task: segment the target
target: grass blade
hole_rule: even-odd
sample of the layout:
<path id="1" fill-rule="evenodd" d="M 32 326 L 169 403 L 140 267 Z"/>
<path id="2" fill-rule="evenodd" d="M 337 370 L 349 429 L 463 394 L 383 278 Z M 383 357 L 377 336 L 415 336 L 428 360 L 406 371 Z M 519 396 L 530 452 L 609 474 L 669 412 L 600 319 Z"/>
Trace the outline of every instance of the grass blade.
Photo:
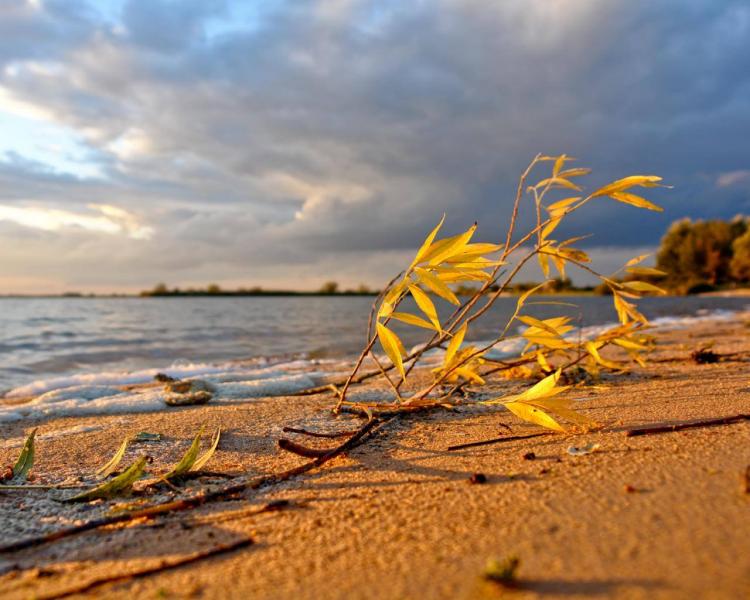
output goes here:
<path id="1" fill-rule="evenodd" d="M 103 479 L 109 476 L 116 468 L 123 458 L 130 440 L 127 436 L 123 441 L 119 448 L 109 461 L 96 472 L 96 476 Z"/>
<path id="2" fill-rule="evenodd" d="M 139 458 L 134 462 L 122 473 L 111 480 L 96 487 L 71 497 L 63 500 L 63 502 L 85 502 L 96 499 L 107 499 L 130 490 L 133 484 L 144 475 L 147 463 L 150 459 L 145 455 Z"/>
<path id="3" fill-rule="evenodd" d="M 190 470 L 193 466 L 197 459 L 200 448 L 200 441 L 203 431 L 203 427 L 202 427 L 195 437 L 190 447 L 173 469 L 163 476 L 163 479 L 168 480 L 177 478 Z"/>
<path id="4" fill-rule="evenodd" d="M 221 434 L 221 430 L 222 429 L 218 428 L 215 435 L 211 446 L 201 457 L 196 460 L 192 466 L 191 470 L 197 471 L 203 468 L 207 462 L 211 459 L 217 448 L 220 440 Z"/>
<path id="5" fill-rule="evenodd" d="M 35 445 L 34 440 L 37 429 L 35 427 L 27 438 L 20 454 L 13 468 L 13 479 L 26 479 L 28 473 L 34 465 Z"/>

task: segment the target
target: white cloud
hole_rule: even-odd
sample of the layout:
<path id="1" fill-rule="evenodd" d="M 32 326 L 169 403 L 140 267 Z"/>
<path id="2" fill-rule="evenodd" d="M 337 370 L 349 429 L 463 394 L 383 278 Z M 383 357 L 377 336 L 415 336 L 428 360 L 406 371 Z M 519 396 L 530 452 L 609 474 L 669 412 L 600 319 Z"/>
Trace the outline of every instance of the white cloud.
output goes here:
<path id="1" fill-rule="evenodd" d="M 81 229 L 97 233 L 113 235 L 117 234 L 126 236 L 132 239 L 140 240 L 149 239 L 154 233 L 153 228 L 139 223 L 136 217 L 123 209 L 107 205 L 92 204 L 88 206 L 96 215 L 57 209 L 31 206 L 27 207 L 0 205 L 0 221 L 8 221 L 25 227 L 47 231 L 63 231 L 71 229 Z"/>

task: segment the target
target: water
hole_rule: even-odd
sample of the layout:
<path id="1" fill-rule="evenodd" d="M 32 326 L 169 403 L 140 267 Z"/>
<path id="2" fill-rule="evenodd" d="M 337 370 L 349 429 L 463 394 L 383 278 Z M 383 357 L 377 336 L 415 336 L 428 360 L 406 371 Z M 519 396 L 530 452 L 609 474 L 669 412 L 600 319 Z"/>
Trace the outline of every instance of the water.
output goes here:
<path id="1" fill-rule="evenodd" d="M 109 371 L 129 371 L 198 363 L 218 363 L 245 358 L 323 357 L 342 358 L 354 356 L 363 346 L 367 317 L 373 297 L 220 297 L 216 298 L 138 298 L 92 299 L 84 298 L 0 299 L 0 391 L 51 378 Z M 639 305 L 649 319 L 692 316 L 721 311 L 744 310 L 750 302 L 745 298 L 669 297 L 643 299 Z M 610 297 L 543 296 L 536 300 L 575 303 L 578 307 L 531 304 L 525 312 L 541 317 L 568 314 L 585 326 L 606 324 L 616 320 Z M 473 328 L 470 337 L 485 340 L 492 338 L 514 309 L 516 298 L 501 298 Z M 426 331 L 405 326 L 397 328 L 407 346 L 423 342 Z M 416 310 L 405 304 L 405 310 Z"/>

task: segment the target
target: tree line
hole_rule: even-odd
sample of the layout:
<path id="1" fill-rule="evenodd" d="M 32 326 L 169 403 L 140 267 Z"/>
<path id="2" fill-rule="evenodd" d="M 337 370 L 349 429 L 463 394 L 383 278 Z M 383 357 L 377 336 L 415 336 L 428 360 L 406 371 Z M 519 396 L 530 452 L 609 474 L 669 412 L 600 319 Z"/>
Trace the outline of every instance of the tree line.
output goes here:
<path id="1" fill-rule="evenodd" d="M 683 294 L 750 286 L 750 217 L 738 216 L 730 220 L 693 220 L 686 218 L 673 222 L 663 237 L 656 258 L 656 268 L 664 272 L 664 276 L 651 278 L 656 285 L 672 293 Z M 363 284 L 354 289 L 341 289 L 336 281 L 327 281 L 317 291 L 266 290 L 258 286 L 233 290 L 222 289 L 218 284 L 211 284 L 204 288 L 170 288 L 164 283 L 157 284 L 154 288 L 141 292 L 140 296 L 264 296 L 299 295 L 376 295 L 379 290 L 374 290 Z M 578 287 L 568 277 L 551 279 L 542 291 L 548 293 L 572 293 L 591 292 L 604 294 L 611 293 L 607 285 Z M 537 286 L 536 282 L 519 282 L 508 288 L 509 293 L 521 293 Z M 475 287 L 463 284 L 453 288 L 457 295 L 469 295 L 475 292 Z M 487 291 L 494 292 L 498 286 L 490 286 Z"/>

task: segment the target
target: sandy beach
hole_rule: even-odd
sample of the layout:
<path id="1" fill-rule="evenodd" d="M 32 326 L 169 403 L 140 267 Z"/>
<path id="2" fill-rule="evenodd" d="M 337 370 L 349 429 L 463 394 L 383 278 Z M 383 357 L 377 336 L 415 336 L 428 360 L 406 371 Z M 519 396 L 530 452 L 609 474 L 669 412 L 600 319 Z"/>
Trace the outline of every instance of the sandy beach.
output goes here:
<path id="1" fill-rule="evenodd" d="M 690 361 L 691 351 L 710 343 L 719 354 L 750 353 L 747 313 L 736 318 L 663 332 L 649 366 L 605 381 L 600 389 L 573 390 L 585 414 L 603 425 L 602 430 L 580 435 L 557 434 L 453 451 L 448 446 L 505 435 L 520 436 L 541 431 L 538 427 L 520 422 L 505 410 L 468 405 L 456 411 L 407 416 L 392 421 L 356 449 L 307 474 L 191 510 L 88 532 L 25 550 L 0 554 L 0 592 L 5 599 L 58 597 L 102 578 L 127 574 L 221 545 L 252 539 L 246 547 L 152 575 L 95 586 L 75 597 L 150 598 L 737 598 L 750 596 L 750 494 L 744 492 L 742 477 L 750 462 L 750 422 L 627 438 L 624 432 L 633 427 L 723 417 L 750 412 L 750 365 L 745 354 L 710 365 Z M 277 440 L 283 436 L 305 444 L 328 448 L 339 442 L 282 433 L 284 425 L 331 432 L 355 428 L 362 421 L 352 416 L 332 416 L 330 396 L 258 398 L 239 403 L 178 408 L 152 413 L 22 420 L 1 424 L 0 465 L 12 464 L 27 431 L 39 427 L 34 483 L 60 483 L 90 475 L 114 453 L 123 437 L 141 431 L 162 433 L 162 442 L 131 445 L 126 462 L 145 452 L 153 457 L 152 472 L 162 472 L 185 452 L 200 425 L 224 431 L 218 451 L 206 468 L 243 478 L 290 468 L 308 460 L 278 449 Z M 164 501 L 228 482 L 210 478 L 190 482 L 181 493 L 165 488 L 149 496 L 73 505 L 58 503 L 70 490 L 0 491 L 0 517 L 3 545 L 99 517 L 117 503 Z M 488 558 L 519 557 L 517 586 L 508 590 L 481 577 Z M 520 388 L 522 382 L 496 380 L 489 391 L 498 395 Z M 600 444 L 594 453 L 574 457 L 568 447 Z M 480 472 L 487 482 L 474 485 L 468 480 Z M 365 391 L 376 398 L 380 389 L 372 384 Z M 272 501 L 279 510 L 263 510 Z"/>

